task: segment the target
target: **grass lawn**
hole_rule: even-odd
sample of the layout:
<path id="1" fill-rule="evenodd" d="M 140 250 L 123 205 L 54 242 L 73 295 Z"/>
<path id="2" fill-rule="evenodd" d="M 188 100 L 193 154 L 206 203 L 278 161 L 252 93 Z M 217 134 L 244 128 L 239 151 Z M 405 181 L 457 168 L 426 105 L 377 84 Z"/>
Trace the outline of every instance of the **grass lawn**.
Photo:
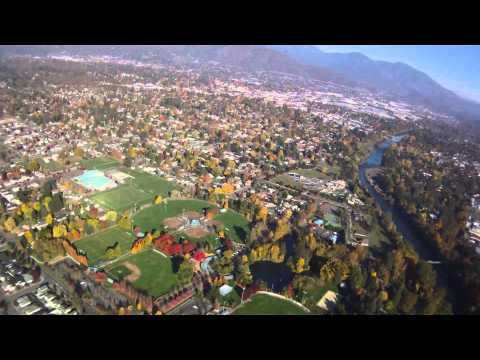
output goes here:
<path id="1" fill-rule="evenodd" d="M 312 178 L 316 178 L 323 179 L 328 178 L 327 176 L 319 171 L 312 169 L 297 169 L 290 172 L 295 173 L 296 173 L 305 177 Z"/>
<path id="2" fill-rule="evenodd" d="M 148 231 L 152 229 L 160 229 L 162 223 L 165 218 L 172 217 L 182 214 L 183 210 L 188 211 L 195 211 L 201 213 L 202 209 L 206 207 L 210 209 L 213 205 L 205 201 L 191 199 L 193 200 L 168 200 L 168 204 L 153 205 L 137 213 L 133 220 L 133 224 L 139 226 L 144 231 Z"/>
<path id="3" fill-rule="evenodd" d="M 203 208 L 210 208 L 215 206 L 205 201 L 191 199 L 193 200 L 169 200 L 167 204 L 153 205 L 137 213 L 133 220 L 133 224 L 139 226 L 144 231 L 149 231 L 153 229 L 161 229 L 164 218 L 173 217 L 182 214 L 183 211 L 195 211 L 201 213 Z M 220 213 L 213 219 L 223 222 L 229 230 L 225 232 L 236 242 L 244 242 L 249 233 L 249 225 L 247 220 L 239 214 L 228 209 L 226 213 Z M 210 234 L 204 237 L 198 239 L 190 238 L 181 232 L 174 235 L 177 237 L 183 236 L 193 242 L 207 241 L 214 246 L 218 246 L 219 242 L 216 238 L 216 234 Z"/>
<path id="4" fill-rule="evenodd" d="M 293 178 L 287 175 L 279 175 L 275 177 L 270 181 L 285 186 L 290 187 L 294 189 L 300 190 L 303 188 L 302 187 L 299 183 L 294 181 Z"/>
<path id="5" fill-rule="evenodd" d="M 288 301 L 268 295 L 264 294 L 255 294 L 249 301 L 240 307 L 232 314 L 235 315 L 303 315 L 307 314 L 302 308 Z"/>
<path id="6" fill-rule="evenodd" d="M 106 260 L 105 255 L 105 251 L 108 247 L 114 245 L 117 241 L 122 254 L 123 254 L 129 251 L 134 238 L 133 234 L 128 233 L 118 228 L 111 228 L 90 236 L 88 236 L 74 243 L 76 247 L 86 252 L 90 265 L 97 264 L 99 261 Z"/>
<path id="7" fill-rule="evenodd" d="M 153 297 L 157 297 L 162 295 L 169 291 L 177 282 L 177 275 L 173 273 L 172 264 L 170 258 L 164 256 L 152 250 L 148 250 L 129 257 L 125 260 L 137 266 L 140 270 L 141 274 L 139 279 L 133 282 L 133 286 L 140 290 L 144 290 Z M 113 264 L 106 268 L 106 271 L 114 277 L 123 272 L 124 265 L 123 266 L 122 262 Z"/>
<path id="8" fill-rule="evenodd" d="M 250 227 L 248 222 L 243 216 L 238 213 L 231 210 L 227 210 L 227 212 L 218 214 L 214 219 L 215 220 L 221 221 L 228 230 L 225 231 L 226 235 L 234 241 L 237 242 L 244 243 L 246 238 L 250 233 Z"/>
<path id="9" fill-rule="evenodd" d="M 380 225 L 378 224 L 376 220 L 372 222 L 372 228 L 369 234 L 369 247 L 371 247 L 376 248 L 381 247 L 382 244 L 390 244 L 391 242 Z"/>
<path id="10" fill-rule="evenodd" d="M 330 165 L 326 162 L 321 161 L 317 164 L 317 168 L 324 178 L 326 174 L 326 176 L 329 177 L 338 177 L 340 174 L 340 167 L 337 165 L 333 165 L 335 166 Z"/>
<path id="11" fill-rule="evenodd" d="M 338 230 L 342 229 L 342 223 L 340 217 L 332 213 L 329 213 L 325 215 L 324 218 L 326 221 L 326 222 L 325 226 L 330 227 L 331 227 L 334 229 L 338 229 Z"/>
<path id="12" fill-rule="evenodd" d="M 86 169 L 91 170 L 95 169 L 99 170 L 103 170 L 115 167 L 119 165 L 118 161 L 110 157 L 99 157 L 92 159 L 88 159 L 86 160 L 84 159 L 80 161 L 81 165 L 85 167 Z"/>
<path id="13" fill-rule="evenodd" d="M 124 278 L 131 274 L 131 272 L 128 268 L 123 265 L 117 265 L 119 266 L 115 266 L 112 270 L 109 271 L 109 275 L 116 280 L 120 281 Z"/>
<path id="14" fill-rule="evenodd" d="M 168 197 L 168 192 L 176 188 L 175 184 L 171 182 L 156 176 L 143 172 L 131 170 L 124 171 L 135 178 L 127 180 L 127 182 L 144 191 L 150 193 L 154 196 L 156 195 L 160 195 L 163 197 Z"/>
<path id="15" fill-rule="evenodd" d="M 217 236 L 217 235 L 212 233 L 200 238 L 195 238 L 188 236 L 183 232 L 176 232 L 171 234 L 177 239 L 185 239 L 192 243 L 207 242 L 212 246 L 216 248 L 220 246 L 220 241 Z"/>
<path id="16" fill-rule="evenodd" d="M 309 306 L 315 306 L 326 293 L 328 290 L 338 293 L 338 284 L 336 284 L 332 282 L 333 283 L 329 283 L 324 286 L 316 286 L 306 290 L 305 295 L 305 296 L 301 302 L 306 305 Z"/>
<path id="17" fill-rule="evenodd" d="M 139 206 L 147 203 L 153 200 L 154 196 L 141 190 L 131 185 L 122 185 L 113 189 L 94 194 L 89 198 L 103 207 L 115 210 L 117 212 L 126 210 L 133 207 L 135 203 Z"/>

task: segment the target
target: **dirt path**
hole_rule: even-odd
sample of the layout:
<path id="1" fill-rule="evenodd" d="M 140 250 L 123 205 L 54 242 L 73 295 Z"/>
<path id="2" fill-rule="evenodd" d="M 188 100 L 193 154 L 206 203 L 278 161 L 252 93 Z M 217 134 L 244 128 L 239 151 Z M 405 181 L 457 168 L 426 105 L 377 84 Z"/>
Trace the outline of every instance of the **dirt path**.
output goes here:
<path id="1" fill-rule="evenodd" d="M 134 264 L 128 261 L 125 262 L 121 264 L 129 269 L 132 273 L 126 277 L 125 278 L 128 282 L 132 283 L 139 279 L 141 275 L 141 272 L 139 268 Z"/>

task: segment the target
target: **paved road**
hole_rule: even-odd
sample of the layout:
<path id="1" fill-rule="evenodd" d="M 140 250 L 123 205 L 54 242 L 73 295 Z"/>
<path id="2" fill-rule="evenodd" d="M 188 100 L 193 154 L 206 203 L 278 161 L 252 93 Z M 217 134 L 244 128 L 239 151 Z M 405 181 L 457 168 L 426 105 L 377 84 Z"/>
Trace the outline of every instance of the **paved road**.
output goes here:
<path id="1" fill-rule="evenodd" d="M 71 299 L 76 298 L 74 299 L 79 299 L 82 309 L 77 309 L 79 310 L 81 314 L 88 315 L 96 315 L 97 313 L 96 309 L 92 306 L 84 301 L 83 301 L 76 296 L 76 294 L 72 294 L 63 284 L 63 281 L 58 281 L 56 277 L 57 276 L 54 276 L 52 271 L 48 270 L 47 271 L 43 270 L 43 275 L 47 281 L 56 285 L 57 286 L 64 292 L 65 296 L 70 298 Z M 90 279 L 87 280 L 90 281 Z"/>
<path id="2" fill-rule="evenodd" d="M 6 299 L 7 305 L 7 310 L 6 314 L 11 315 L 20 315 L 21 313 L 16 309 L 15 304 L 15 300 L 29 293 L 34 292 L 37 288 L 46 283 L 43 278 L 38 282 L 13 293 L 7 295 L 0 289 L 0 300 Z"/>
<path id="3" fill-rule="evenodd" d="M 209 308 L 208 304 L 196 297 L 192 297 L 192 298 L 188 300 L 184 303 L 180 305 L 166 315 L 203 315 L 207 313 Z"/>

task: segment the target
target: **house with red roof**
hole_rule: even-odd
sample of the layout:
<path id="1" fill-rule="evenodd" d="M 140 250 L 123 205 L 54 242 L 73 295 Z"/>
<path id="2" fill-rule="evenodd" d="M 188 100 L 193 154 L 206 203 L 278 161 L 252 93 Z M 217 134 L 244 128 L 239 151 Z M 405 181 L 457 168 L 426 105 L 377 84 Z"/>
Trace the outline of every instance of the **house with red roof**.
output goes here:
<path id="1" fill-rule="evenodd" d="M 183 244 L 182 251 L 185 256 L 185 254 L 189 254 L 191 253 L 196 249 L 196 245 L 187 241 L 186 240 Z"/>
<path id="2" fill-rule="evenodd" d="M 161 250 L 164 253 L 169 256 L 174 256 L 183 254 L 182 253 L 182 247 L 180 244 L 174 243 L 173 244 L 167 245 Z"/>
<path id="3" fill-rule="evenodd" d="M 205 253 L 203 251 L 199 250 L 198 250 L 194 253 L 193 258 L 193 259 L 199 263 L 201 263 L 206 257 Z"/>
<path id="4" fill-rule="evenodd" d="M 155 246 L 158 250 L 162 251 L 162 248 L 164 248 L 174 243 L 175 242 L 175 238 L 172 235 L 168 234 L 164 234 L 153 240 L 154 247 Z"/>

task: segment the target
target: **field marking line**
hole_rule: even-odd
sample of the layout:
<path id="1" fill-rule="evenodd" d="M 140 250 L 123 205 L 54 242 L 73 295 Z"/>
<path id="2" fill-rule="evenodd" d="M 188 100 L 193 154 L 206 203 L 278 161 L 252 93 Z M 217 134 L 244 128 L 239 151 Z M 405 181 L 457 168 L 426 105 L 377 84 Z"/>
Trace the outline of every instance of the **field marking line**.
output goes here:
<path id="1" fill-rule="evenodd" d="M 154 252 L 155 252 L 161 255 L 166 258 L 167 258 L 169 257 L 160 251 L 154 248 L 153 251 Z"/>
<path id="2" fill-rule="evenodd" d="M 310 310 L 302 304 L 292 299 L 279 294 L 267 291 L 257 291 L 256 294 L 261 294 L 268 295 L 291 302 L 291 303 L 296 305 L 303 309 L 305 311 L 309 313 L 310 313 Z"/>

